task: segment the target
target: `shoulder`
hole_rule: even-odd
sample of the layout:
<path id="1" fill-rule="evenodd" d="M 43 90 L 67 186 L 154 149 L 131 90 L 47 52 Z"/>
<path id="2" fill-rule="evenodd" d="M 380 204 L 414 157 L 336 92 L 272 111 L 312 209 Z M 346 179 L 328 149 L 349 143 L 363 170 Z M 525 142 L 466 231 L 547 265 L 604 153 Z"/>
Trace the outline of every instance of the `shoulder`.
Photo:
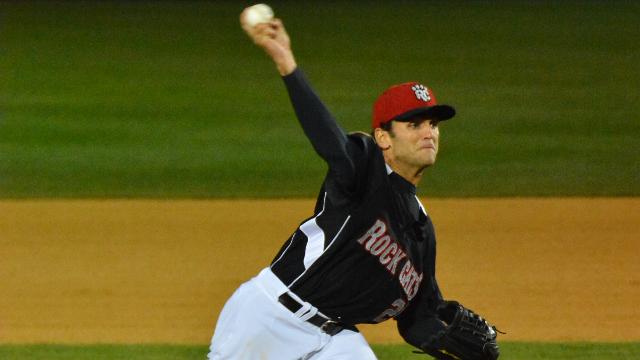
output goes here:
<path id="1" fill-rule="evenodd" d="M 364 132 L 350 132 L 348 135 L 348 150 L 351 155 L 357 170 L 358 188 L 362 191 L 366 192 L 380 185 L 381 181 L 384 181 L 387 177 L 387 173 L 385 164 L 381 149 L 378 146 L 372 136 Z"/>
<path id="2" fill-rule="evenodd" d="M 361 131 L 357 131 L 348 133 L 348 137 L 351 143 L 355 145 L 366 153 L 369 153 L 377 149 L 378 149 L 377 145 L 375 141 L 371 135 Z"/>
<path id="3" fill-rule="evenodd" d="M 348 133 L 348 135 L 351 138 L 356 138 L 361 139 L 364 141 L 373 141 L 373 137 L 369 134 L 365 132 L 361 131 L 355 131 Z"/>
<path id="4" fill-rule="evenodd" d="M 341 181 L 340 174 L 330 170 L 325 179 L 324 185 L 331 202 L 338 205 L 346 202 L 358 202 L 367 195 L 371 193 L 373 188 L 377 187 L 383 179 L 383 174 L 386 174 L 382 153 L 373 139 L 369 134 L 362 132 L 351 132 L 346 135 L 348 140 L 346 145 L 349 158 L 354 170 L 353 177 L 347 182 Z"/>

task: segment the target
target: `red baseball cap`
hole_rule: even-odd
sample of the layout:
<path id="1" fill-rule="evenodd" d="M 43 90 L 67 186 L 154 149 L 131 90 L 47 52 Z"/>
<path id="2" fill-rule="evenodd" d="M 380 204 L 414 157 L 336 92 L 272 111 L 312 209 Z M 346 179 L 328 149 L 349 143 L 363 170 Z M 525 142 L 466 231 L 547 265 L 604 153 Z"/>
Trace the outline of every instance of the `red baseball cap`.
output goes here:
<path id="1" fill-rule="evenodd" d="M 433 91 L 429 88 L 417 82 L 409 82 L 392 86 L 380 95 L 375 102 L 373 108 L 372 128 L 374 129 L 379 127 L 383 124 L 393 120 L 400 121 L 406 121 L 417 115 L 423 114 L 428 117 L 442 121 L 452 118 L 456 113 L 454 107 L 447 105 L 438 105 Z"/>

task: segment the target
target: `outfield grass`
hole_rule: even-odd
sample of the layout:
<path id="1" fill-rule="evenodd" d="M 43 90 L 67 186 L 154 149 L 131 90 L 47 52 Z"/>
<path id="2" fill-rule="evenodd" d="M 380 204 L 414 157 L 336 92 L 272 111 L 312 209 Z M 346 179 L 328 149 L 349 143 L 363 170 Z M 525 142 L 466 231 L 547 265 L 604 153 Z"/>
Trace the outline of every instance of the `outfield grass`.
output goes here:
<path id="1" fill-rule="evenodd" d="M 58 197 L 252 197 L 315 196 L 326 166 L 317 158 L 296 123 L 282 85 L 272 65 L 240 30 L 237 18 L 242 6 L 236 2 L 0 2 L 0 198 Z M 298 59 L 324 99 L 347 130 L 367 130 L 373 98 L 391 83 L 419 79 L 434 87 L 441 101 L 457 105 L 459 118 L 442 126 L 440 161 L 423 182 L 422 193 L 431 196 L 640 195 L 640 166 L 636 142 L 640 135 L 639 61 L 637 45 L 639 2 L 560 1 L 468 2 L 334 2 L 324 5 L 275 1 L 272 5 L 288 26 Z"/>
<path id="2" fill-rule="evenodd" d="M 24 359 L 37 360 L 77 360 L 81 359 L 102 360 L 124 359 L 139 360 L 193 360 L 206 358 L 207 346 L 151 345 L 94 345 L 80 346 L 58 345 L 0 345 L 0 358 L 7 360 L 20 360 Z M 636 360 L 640 354 L 640 343 L 619 343 L 613 344 L 597 343 L 554 344 L 536 343 L 506 343 L 502 345 L 501 359 L 516 360 L 588 360 L 592 359 L 605 360 Z M 413 354 L 413 348 L 407 345 L 373 345 L 373 349 L 380 360 L 426 359 L 425 355 Z"/>

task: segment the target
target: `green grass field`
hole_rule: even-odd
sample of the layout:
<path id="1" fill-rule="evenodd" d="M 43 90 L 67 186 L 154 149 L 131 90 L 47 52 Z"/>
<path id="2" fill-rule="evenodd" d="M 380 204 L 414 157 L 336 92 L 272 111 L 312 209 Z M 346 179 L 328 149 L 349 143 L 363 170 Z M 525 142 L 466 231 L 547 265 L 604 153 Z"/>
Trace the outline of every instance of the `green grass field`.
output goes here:
<path id="1" fill-rule="evenodd" d="M 149 360 L 159 360 L 202 359 L 206 358 L 207 346 L 148 345 L 95 345 L 79 346 L 57 345 L 36 345 L 14 346 L 2 345 L 0 349 L 0 358 L 7 360 L 29 359 L 34 360 L 62 360 L 73 359 L 110 360 L 114 359 Z M 635 360 L 640 354 L 640 343 L 619 343 L 613 344 L 591 343 L 561 344 L 529 343 L 504 343 L 502 347 L 501 359 L 519 360 Z M 414 354 L 412 348 L 406 345 L 374 345 L 373 349 L 380 360 L 426 359 L 425 355 Z"/>
<path id="2" fill-rule="evenodd" d="M 326 168 L 311 149 L 296 122 L 283 87 L 271 62 L 241 33 L 237 18 L 243 4 L 232 2 L 0 2 L 0 198 L 61 197 L 314 197 Z M 435 88 L 440 101 L 456 105 L 459 117 L 443 126 L 440 160 L 423 181 L 422 193 L 431 196 L 637 196 L 640 192 L 640 167 L 637 140 L 640 135 L 639 63 L 639 2 L 568 1 L 564 2 L 515 1 L 511 2 L 358 2 L 324 4 L 271 3 L 287 24 L 299 62 L 346 130 L 369 130 L 370 108 L 375 97 L 390 84 L 417 79 Z"/>

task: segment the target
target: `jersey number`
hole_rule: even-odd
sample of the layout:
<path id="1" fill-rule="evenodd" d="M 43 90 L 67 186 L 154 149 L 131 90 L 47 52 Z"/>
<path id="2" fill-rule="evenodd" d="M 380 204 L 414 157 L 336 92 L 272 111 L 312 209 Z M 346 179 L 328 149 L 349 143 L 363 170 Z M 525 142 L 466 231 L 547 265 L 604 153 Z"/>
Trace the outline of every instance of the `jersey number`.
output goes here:
<path id="1" fill-rule="evenodd" d="M 406 305 L 406 302 L 402 299 L 397 299 L 392 303 L 392 307 L 388 309 L 383 312 L 373 320 L 375 323 L 379 323 L 397 315 L 403 311 Z"/>

